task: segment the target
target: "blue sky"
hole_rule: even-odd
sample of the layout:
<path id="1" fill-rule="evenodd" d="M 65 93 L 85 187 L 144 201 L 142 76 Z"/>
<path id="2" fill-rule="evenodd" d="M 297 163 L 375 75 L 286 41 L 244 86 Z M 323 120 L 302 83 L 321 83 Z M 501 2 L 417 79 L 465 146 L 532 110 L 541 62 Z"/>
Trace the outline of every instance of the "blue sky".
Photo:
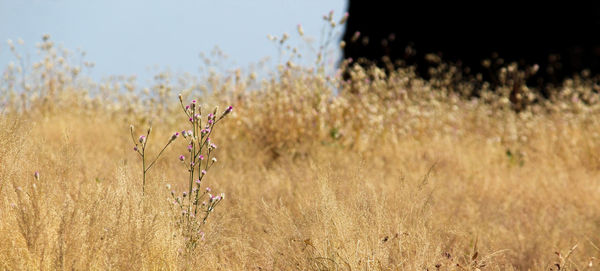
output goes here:
<path id="1" fill-rule="evenodd" d="M 138 75 L 142 81 L 147 80 L 158 69 L 169 68 L 175 72 L 196 72 L 201 64 L 199 53 L 208 53 L 217 45 L 229 58 L 230 65 L 245 67 L 265 57 L 277 58 L 278 52 L 274 44 L 266 39 L 267 34 L 279 35 L 287 31 L 293 38 L 297 36 L 296 25 L 302 23 L 306 35 L 319 38 L 323 24 L 322 16 L 332 9 L 338 18 L 346 11 L 346 0 L 197 0 L 175 0 L 171 1 L 139 0 L 0 0 L 0 71 L 12 59 L 6 43 L 9 38 L 15 41 L 20 38 L 26 42 L 21 51 L 35 57 L 35 43 L 41 40 L 43 34 L 48 33 L 56 43 L 73 50 L 80 48 L 87 53 L 86 59 L 96 64 L 91 74 L 93 78 L 99 79 L 111 75 Z M 298 39 L 292 39 L 290 44 L 298 44 Z"/>

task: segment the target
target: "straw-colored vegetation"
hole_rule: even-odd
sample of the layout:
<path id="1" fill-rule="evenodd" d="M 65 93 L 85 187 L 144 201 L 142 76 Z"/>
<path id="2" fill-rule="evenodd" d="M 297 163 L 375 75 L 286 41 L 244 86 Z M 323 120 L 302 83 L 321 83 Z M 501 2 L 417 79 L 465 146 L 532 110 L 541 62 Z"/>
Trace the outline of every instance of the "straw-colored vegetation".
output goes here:
<path id="1" fill-rule="evenodd" d="M 522 73 L 509 66 L 501 72 L 502 84 L 492 89 L 487 85 L 460 79 L 450 66 L 442 65 L 429 82 L 418 78 L 408 67 L 391 73 L 344 64 L 349 70 L 347 81 L 339 74 L 329 77 L 320 71 L 284 64 L 266 81 L 256 81 L 254 75 L 239 71 L 228 74 L 212 74 L 202 79 L 157 75 L 156 84 L 141 92 L 132 79 L 118 77 L 102 83 L 91 82 L 71 55 L 67 57 L 46 38 L 40 46 L 43 59 L 29 68 L 16 64 L 6 69 L 0 82 L 2 110 L 0 122 L 0 270 L 467 270 L 596 270 L 600 251 L 600 110 L 598 87 L 591 78 L 576 77 L 552 89 L 553 96 L 546 99 L 516 82 Z M 202 226 L 202 234 L 192 248 L 179 223 L 168 183 L 177 194 L 188 189 L 189 174 L 178 158 L 188 146 L 181 136 L 171 144 L 146 176 L 145 191 L 142 195 L 142 165 L 129 135 L 130 123 L 142 134 L 152 121 L 153 130 L 145 152 L 153 158 L 174 133 L 190 125 L 176 98 L 181 91 L 185 105 L 195 98 L 203 108 L 234 106 L 234 111 L 221 122 L 214 135 L 218 160 L 201 184 L 228 195 Z M 475 90 L 481 98 L 470 98 Z"/>

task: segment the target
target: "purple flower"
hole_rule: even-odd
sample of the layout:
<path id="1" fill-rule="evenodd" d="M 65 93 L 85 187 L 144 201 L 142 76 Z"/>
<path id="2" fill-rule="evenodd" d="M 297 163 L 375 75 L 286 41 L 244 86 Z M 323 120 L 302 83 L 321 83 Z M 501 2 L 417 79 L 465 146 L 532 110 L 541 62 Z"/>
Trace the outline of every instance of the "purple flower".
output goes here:
<path id="1" fill-rule="evenodd" d="M 180 161 L 184 161 L 185 160 L 185 156 L 184 155 L 180 155 L 179 158 Z"/>
<path id="2" fill-rule="evenodd" d="M 171 138 L 171 140 L 174 140 L 179 136 L 179 132 L 177 132 L 173 134 Z"/>
<path id="3" fill-rule="evenodd" d="M 206 187 L 206 192 L 210 192 L 211 190 L 211 188 L 210 187 Z"/>
<path id="4" fill-rule="evenodd" d="M 187 196 L 187 192 L 183 192 L 183 197 L 186 197 Z"/>
<path id="5" fill-rule="evenodd" d="M 185 108 L 187 110 L 189 110 L 190 106 L 188 105 L 186 105 Z"/>
<path id="6" fill-rule="evenodd" d="M 138 151 L 138 147 L 136 146 L 134 146 L 133 150 L 136 151 Z"/>
<path id="7" fill-rule="evenodd" d="M 206 173 L 206 170 L 202 170 L 201 173 L 202 175 L 206 175 L 207 171 Z"/>
<path id="8" fill-rule="evenodd" d="M 193 122 L 193 118 L 189 118 L 189 121 L 192 122 Z"/>
<path id="9" fill-rule="evenodd" d="M 233 107 L 231 106 L 229 106 L 225 111 L 223 114 L 223 116 L 224 116 L 230 113 L 231 111 L 232 113 Z"/>
<path id="10" fill-rule="evenodd" d="M 204 156 L 203 155 L 199 155 L 199 157 L 197 157 L 201 160 L 204 160 Z"/>
<path id="11" fill-rule="evenodd" d="M 198 185 L 199 184 L 201 183 L 201 180 L 199 179 L 195 181 Z"/>
<path id="12" fill-rule="evenodd" d="M 142 135 L 139 137 L 139 142 L 143 144 L 145 142 L 146 138 L 146 136 Z"/>
<path id="13" fill-rule="evenodd" d="M 191 152 L 193 148 L 193 146 L 192 145 L 188 145 L 188 147 L 187 147 L 189 152 Z"/>

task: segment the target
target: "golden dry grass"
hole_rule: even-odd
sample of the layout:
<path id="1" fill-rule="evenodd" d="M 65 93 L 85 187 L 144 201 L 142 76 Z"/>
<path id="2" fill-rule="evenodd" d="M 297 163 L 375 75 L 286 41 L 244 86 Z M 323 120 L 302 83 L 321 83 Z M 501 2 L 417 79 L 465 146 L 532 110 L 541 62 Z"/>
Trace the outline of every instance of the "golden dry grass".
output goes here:
<path id="1" fill-rule="evenodd" d="M 346 83 L 304 70 L 282 67 L 275 80 L 256 83 L 239 75 L 211 80 L 213 92 L 201 94 L 192 86 L 183 92 L 187 99 L 198 94 L 204 104 L 235 105 L 234 111 L 217 133 L 219 163 L 206 181 L 214 190 L 227 192 L 227 197 L 206 223 L 205 240 L 192 253 L 185 252 L 185 244 L 173 222 L 166 183 L 182 190 L 187 174 L 176 158 L 185 147 L 182 141 L 173 146 L 150 172 L 145 197 L 141 193 L 141 164 L 133 151 L 128 132 L 130 121 L 143 128 L 153 118 L 155 135 L 150 151 L 156 153 L 165 139 L 187 121 L 176 110 L 176 94 L 165 85 L 159 85 L 147 96 L 115 91 L 109 96 L 81 94 L 85 87 L 50 75 L 42 78 L 34 99 L 12 98 L 0 121 L 0 268 L 6 270 L 479 270 L 596 270 L 600 251 L 600 124 L 598 103 L 575 100 L 596 101 L 598 95 L 587 81 L 568 81 L 550 102 L 531 102 L 525 111 L 518 113 L 509 109 L 507 87 L 484 93 L 482 100 L 468 100 L 455 93 L 468 89 L 439 77 L 428 82 L 416 78 L 408 69 L 387 75 L 378 70 L 354 69 L 351 81 Z M 32 177 L 35 171 L 41 172 L 39 182 Z M 334 85 L 341 86 L 336 94 Z"/>

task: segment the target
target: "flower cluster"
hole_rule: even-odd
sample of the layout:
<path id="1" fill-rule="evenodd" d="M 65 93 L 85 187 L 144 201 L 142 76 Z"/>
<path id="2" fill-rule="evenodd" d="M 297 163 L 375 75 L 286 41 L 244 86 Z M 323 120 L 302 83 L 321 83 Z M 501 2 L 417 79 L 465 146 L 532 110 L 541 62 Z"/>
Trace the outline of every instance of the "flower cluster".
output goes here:
<path id="1" fill-rule="evenodd" d="M 184 105 L 182 96 L 179 94 L 180 105 L 188 120 L 190 126 L 188 130 L 181 131 L 181 135 L 185 138 L 187 144 L 186 153 L 179 155 L 178 159 L 183 163 L 186 168 L 189 175 L 187 189 L 181 193 L 171 190 L 171 186 L 167 184 L 167 189 L 171 191 L 171 201 L 176 208 L 177 225 L 182 229 L 182 234 L 187 241 L 188 249 L 193 249 L 196 245 L 198 241 L 202 239 L 204 235 L 201 229 L 206 222 L 210 214 L 221 201 L 225 198 L 225 194 L 213 195 L 210 188 L 201 189 L 201 186 L 209 171 L 218 160 L 214 157 L 217 146 L 211 138 L 216 125 L 226 116 L 233 111 L 233 107 L 230 106 L 220 114 L 217 107 L 203 118 L 203 110 L 196 100 L 192 100 L 190 104 Z"/>

